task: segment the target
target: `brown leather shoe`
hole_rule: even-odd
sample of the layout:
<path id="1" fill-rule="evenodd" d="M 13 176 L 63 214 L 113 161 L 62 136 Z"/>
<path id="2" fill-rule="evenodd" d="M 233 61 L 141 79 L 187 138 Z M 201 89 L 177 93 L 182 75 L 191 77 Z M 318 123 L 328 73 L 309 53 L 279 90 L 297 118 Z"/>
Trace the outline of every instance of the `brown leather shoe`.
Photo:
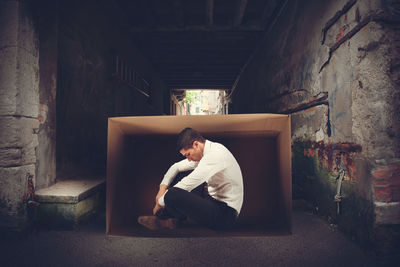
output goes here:
<path id="1" fill-rule="evenodd" d="M 170 218 L 163 220 L 155 216 L 139 216 L 138 219 L 138 223 L 149 229 L 153 230 L 168 229 L 177 229 L 179 220 L 174 218 Z"/>

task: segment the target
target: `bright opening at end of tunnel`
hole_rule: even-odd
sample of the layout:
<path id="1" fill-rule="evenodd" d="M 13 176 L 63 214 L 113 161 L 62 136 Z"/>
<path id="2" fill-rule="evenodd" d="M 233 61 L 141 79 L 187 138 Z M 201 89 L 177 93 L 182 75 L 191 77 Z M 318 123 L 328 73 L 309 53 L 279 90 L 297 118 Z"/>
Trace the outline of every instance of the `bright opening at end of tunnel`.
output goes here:
<path id="1" fill-rule="evenodd" d="M 176 89 L 171 91 L 171 115 L 207 115 L 224 114 L 228 114 L 229 94 L 228 90 L 212 89 Z"/>

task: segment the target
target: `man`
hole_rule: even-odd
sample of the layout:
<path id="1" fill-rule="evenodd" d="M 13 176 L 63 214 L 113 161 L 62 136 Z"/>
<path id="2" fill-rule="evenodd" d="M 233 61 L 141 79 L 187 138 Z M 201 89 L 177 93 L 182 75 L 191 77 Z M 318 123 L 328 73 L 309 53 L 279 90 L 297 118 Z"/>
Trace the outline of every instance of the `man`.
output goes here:
<path id="1" fill-rule="evenodd" d="M 188 218 L 202 225 L 216 230 L 221 229 L 228 229 L 233 226 L 240 212 L 243 201 L 243 182 L 241 170 L 236 160 L 229 150 L 221 144 L 207 140 L 199 133 L 193 129 L 189 128 L 185 128 L 178 136 L 177 146 L 178 151 L 187 158 L 172 165 L 165 174 L 156 197 L 156 203 L 152 213 L 157 217 L 139 217 L 139 223 L 152 229 L 165 228 L 174 228 L 166 220 L 162 221 L 161 218 L 175 218 L 181 220 Z M 192 190 L 204 184 L 205 182 L 209 194 L 195 194 Z M 180 172 L 188 171 L 193 170 L 190 174 L 184 177 L 173 186 L 171 186 L 174 179 Z"/>

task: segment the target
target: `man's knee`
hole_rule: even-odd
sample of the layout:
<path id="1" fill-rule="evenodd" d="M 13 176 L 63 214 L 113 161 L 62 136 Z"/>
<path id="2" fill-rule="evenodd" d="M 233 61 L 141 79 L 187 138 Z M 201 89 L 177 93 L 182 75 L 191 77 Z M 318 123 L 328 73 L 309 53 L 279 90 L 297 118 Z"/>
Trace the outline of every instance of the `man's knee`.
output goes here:
<path id="1" fill-rule="evenodd" d="M 173 188 L 168 189 L 167 193 L 165 194 L 164 199 L 166 205 L 170 205 L 175 202 L 181 200 L 183 195 L 186 191 L 180 188 L 175 187 L 171 187 Z"/>

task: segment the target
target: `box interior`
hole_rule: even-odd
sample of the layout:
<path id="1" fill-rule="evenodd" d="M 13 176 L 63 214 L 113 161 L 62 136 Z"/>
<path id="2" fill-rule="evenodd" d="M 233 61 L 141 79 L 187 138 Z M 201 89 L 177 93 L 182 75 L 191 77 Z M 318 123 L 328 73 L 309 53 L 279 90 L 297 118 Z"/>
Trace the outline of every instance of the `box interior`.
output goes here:
<path id="1" fill-rule="evenodd" d="M 284 160 L 284 168 L 290 168 L 290 157 L 284 156 L 287 152 L 286 142 L 282 142 L 282 130 L 278 127 L 272 127 L 253 129 L 236 124 L 236 130 L 232 127 L 218 128 L 202 126 L 205 121 L 215 119 L 222 121 L 232 115 L 213 117 L 215 116 L 202 116 L 189 124 L 178 117 L 157 117 L 154 123 L 170 119 L 168 127 L 173 126 L 174 130 L 170 132 L 158 124 L 145 124 L 155 117 L 143 117 L 141 122 L 133 117 L 113 122 L 109 121 L 109 136 L 107 182 L 107 233 L 112 235 L 149 236 L 226 236 L 267 235 L 279 233 L 289 233 L 291 225 L 290 219 L 291 199 L 291 188 L 291 181 L 286 172 L 281 170 L 282 160 Z M 244 184 L 244 202 L 236 227 L 229 231 L 214 231 L 195 225 L 190 225 L 181 229 L 153 231 L 146 229 L 137 223 L 138 216 L 151 215 L 159 185 L 165 173 L 173 163 L 182 159 L 176 148 L 176 135 L 186 126 L 196 128 L 209 140 L 222 143 L 232 152 L 241 167 Z M 135 123 L 142 127 L 134 127 Z M 283 120 L 289 117 L 284 115 Z"/>

